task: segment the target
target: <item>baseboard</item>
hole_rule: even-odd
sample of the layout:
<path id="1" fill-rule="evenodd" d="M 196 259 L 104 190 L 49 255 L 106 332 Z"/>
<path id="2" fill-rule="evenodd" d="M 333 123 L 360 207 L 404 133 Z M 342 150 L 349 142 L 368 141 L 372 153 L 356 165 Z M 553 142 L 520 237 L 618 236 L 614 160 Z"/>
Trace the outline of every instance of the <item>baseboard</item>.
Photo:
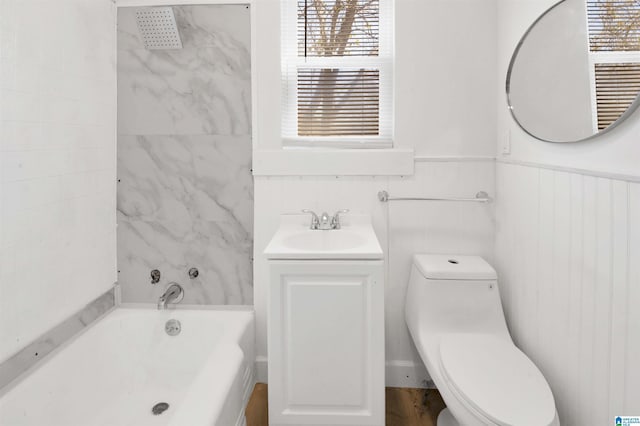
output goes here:
<path id="1" fill-rule="evenodd" d="M 411 361 L 395 360 L 397 361 L 387 361 L 385 368 L 385 385 L 388 387 L 413 388 L 436 388 L 425 368 L 423 364 L 417 364 Z M 260 383 L 268 383 L 268 364 L 267 357 L 263 356 L 258 356 L 255 361 L 256 381 Z"/>
<path id="2" fill-rule="evenodd" d="M 255 365 L 256 383 L 268 383 L 268 362 L 266 356 L 257 356 L 255 361 Z"/>
<path id="3" fill-rule="evenodd" d="M 414 388 L 435 388 L 435 386 L 423 364 L 417 364 L 412 361 L 396 360 L 386 362 L 385 382 L 387 387 Z"/>

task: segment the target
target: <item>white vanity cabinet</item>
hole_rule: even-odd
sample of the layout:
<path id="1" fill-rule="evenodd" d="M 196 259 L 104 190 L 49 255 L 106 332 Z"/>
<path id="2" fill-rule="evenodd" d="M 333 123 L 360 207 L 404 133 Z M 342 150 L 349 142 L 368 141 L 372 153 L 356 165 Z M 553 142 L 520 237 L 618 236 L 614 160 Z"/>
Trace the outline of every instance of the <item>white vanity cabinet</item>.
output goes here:
<path id="1" fill-rule="evenodd" d="M 269 258 L 270 276 L 268 315 L 269 426 L 288 425 L 369 425 L 383 426 L 385 415 L 384 376 L 385 372 L 384 323 L 384 264 L 381 250 L 369 223 L 368 228 L 375 240 L 374 246 L 341 257 L 339 246 L 323 251 L 316 242 L 306 255 L 286 253 L 286 248 L 278 253 L 277 244 L 271 244 L 265 252 Z M 346 226 L 339 231 L 315 231 L 311 238 L 336 239 L 343 245 L 347 233 L 337 235 L 350 227 Z M 303 241 L 302 237 L 289 240 Z"/>

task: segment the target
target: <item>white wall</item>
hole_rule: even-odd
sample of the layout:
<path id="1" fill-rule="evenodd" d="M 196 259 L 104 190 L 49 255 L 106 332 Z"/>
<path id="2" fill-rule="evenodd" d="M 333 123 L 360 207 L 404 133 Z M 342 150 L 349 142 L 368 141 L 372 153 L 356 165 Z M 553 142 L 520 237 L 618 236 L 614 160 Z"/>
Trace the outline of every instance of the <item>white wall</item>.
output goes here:
<path id="1" fill-rule="evenodd" d="M 468 254 L 482 256 L 489 262 L 493 262 L 494 244 L 494 208 L 492 204 L 420 202 L 392 202 L 387 205 L 384 211 L 387 220 L 388 244 L 387 248 L 388 262 L 387 289 L 385 297 L 386 311 L 386 327 L 387 363 L 400 366 L 409 362 L 420 366 L 424 365 L 415 351 L 404 320 L 404 309 L 406 292 L 413 254 L 420 253 Z M 436 163 L 417 163 L 414 176 L 388 179 L 388 192 L 396 196 L 421 196 L 425 197 L 472 196 L 479 190 L 484 190 L 491 194 L 495 193 L 494 161 L 459 162 L 459 161 Z M 401 373 L 388 368 L 390 384 L 399 379 L 394 374 Z"/>
<path id="2" fill-rule="evenodd" d="M 592 141 L 574 144 L 549 144 L 527 137 L 510 119 L 503 96 L 498 101 L 498 152 L 502 152 L 507 135 L 511 131 L 511 155 L 499 157 L 497 166 L 496 261 L 508 323 L 516 342 L 537 364 L 550 382 L 563 425 L 602 425 L 611 423 L 614 415 L 631 415 L 640 412 L 640 319 L 636 307 L 640 302 L 640 270 L 637 263 L 640 253 L 640 115 L 636 113 L 621 127 Z M 504 77 L 511 53 L 522 33 L 554 1 L 542 0 L 498 0 L 500 78 Z"/>
<path id="3" fill-rule="evenodd" d="M 115 280 L 115 125 L 116 121 L 115 24 L 115 5 L 109 0 L 61 0 L 53 2 L 30 0 L 0 0 L 0 284 L 0 362 L 110 288 Z"/>
<path id="4" fill-rule="evenodd" d="M 386 189 L 393 195 L 415 195 L 472 196 L 481 189 L 494 194 L 495 121 L 496 117 L 495 3 L 470 0 L 396 0 L 395 105 L 395 147 L 413 149 L 417 157 L 414 176 L 379 176 L 373 171 L 365 176 L 274 176 L 288 173 L 269 167 L 273 176 L 255 176 L 255 237 L 254 300 L 257 317 L 258 358 L 266 360 L 266 304 L 268 281 L 268 266 L 262 252 L 277 227 L 280 214 L 307 208 L 331 212 L 340 208 L 349 208 L 353 213 L 370 213 L 387 259 L 386 307 L 387 385 L 422 385 L 427 376 L 411 342 L 404 321 L 404 300 L 412 253 L 420 252 L 473 253 L 492 258 L 494 224 L 491 206 L 418 203 L 381 204 L 375 196 L 379 190 Z M 253 158 L 262 158 L 261 150 L 280 150 L 280 121 L 279 2 L 272 0 L 258 0 L 254 6 L 255 31 L 253 43 L 255 47 L 254 70 L 257 110 Z M 361 152 L 362 163 L 367 163 L 370 153 Z M 318 170 L 320 161 L 315 161 L 314 170 Z M 326 163 L 327 172 L 333 164 Z"/>

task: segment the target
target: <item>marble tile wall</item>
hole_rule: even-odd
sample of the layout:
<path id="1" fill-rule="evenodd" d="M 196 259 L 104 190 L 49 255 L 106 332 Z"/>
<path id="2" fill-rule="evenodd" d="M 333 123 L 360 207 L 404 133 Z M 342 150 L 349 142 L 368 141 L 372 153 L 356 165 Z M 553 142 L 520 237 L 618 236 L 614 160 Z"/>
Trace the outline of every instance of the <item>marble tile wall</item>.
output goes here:
<path id="1" fill-rule="evenodd" d="M 118 15 L 118 266 L 123 302 L 155 302 L 170 281 L 176 281 L 185 287 L 184 304 L 252 304 L 253 198 L 253 181 L 251 173 L 251 133 L 250 28 L 249 11 L 246 5 L 204 5 L 173 7 L 183 45 L 181 50 L 146 50 L 139 36 L 135 19 L 136 8 L 120 8 Z M 161 281 L 152 286 L 149 274 L 153 268 L 161 271 Z M 196 279 L 189 279 L 188 269 L 197 267 L 200 274 Z"/>

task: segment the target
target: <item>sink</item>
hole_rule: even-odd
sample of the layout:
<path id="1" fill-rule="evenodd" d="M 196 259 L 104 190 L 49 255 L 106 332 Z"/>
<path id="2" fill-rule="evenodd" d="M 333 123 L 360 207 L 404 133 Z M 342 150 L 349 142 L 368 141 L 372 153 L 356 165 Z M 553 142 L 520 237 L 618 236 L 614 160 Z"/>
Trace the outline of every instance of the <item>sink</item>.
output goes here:
<path id="1" fill-rule="evenodd" d="M 268 296 L 265 310 L 268 341 L 269 406 L 269 423 L 273 425 L 354 425 L 384 425 L 384 401 L 385 371 L 384 329 L 385 265 L 384 256 L 369 216 L 349 213 L 340 216 L 340 230 L 310 230 L 311 215 L 281 215 L 279 224 L 273 223 L 273 235 L 264 252 L 268 282 Z M 336 411 L 336 404 L 347 407 Z"/>
<path id="2" fill-rule="evenodd" d="M 347 249 L 351 249 L 363 245 L 366 241 L 365 237 L 355 232 L 342 230 L 334 230 L 332 231 L 311 231 L 298 233 L 287 236 L 283 240 L 283 245 L 294 250 L 311 251 L 333 251 Z"/>
<path id="3" fill-rule="evenodd" d="M 335 230 L 309 230 L 309 215 L 282 215 L 279 227 L 271 241 L 265 250 L 265 254 L 268 259 L 383 259 L 383 253 L 372 226 L 369 215 L 352 215 L 344 216 L 342 228 Z"/>

